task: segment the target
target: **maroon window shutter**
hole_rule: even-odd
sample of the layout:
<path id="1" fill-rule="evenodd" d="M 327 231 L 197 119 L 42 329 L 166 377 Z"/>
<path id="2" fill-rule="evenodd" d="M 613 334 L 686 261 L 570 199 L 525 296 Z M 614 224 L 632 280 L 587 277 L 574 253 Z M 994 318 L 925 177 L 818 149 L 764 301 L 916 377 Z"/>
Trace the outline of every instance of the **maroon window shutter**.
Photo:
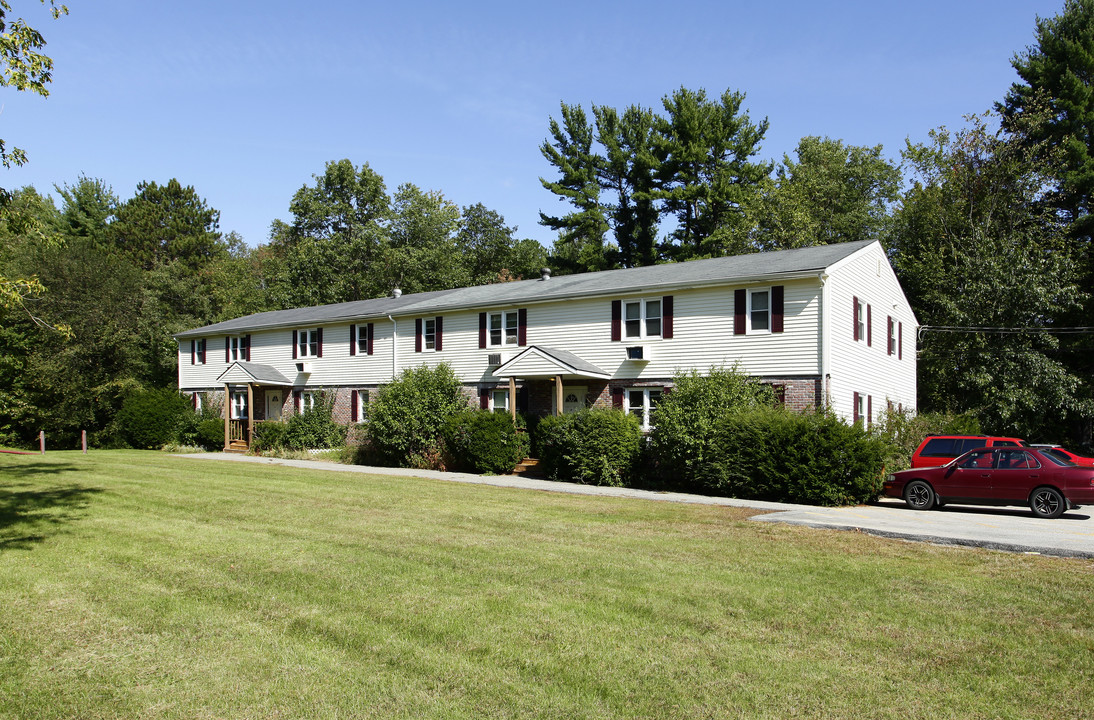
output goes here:
<path id="1" fill-rule="evenodd" d="M 357 353 L 357 327 L 354 323 L 349 326 L 350 344 L 350 355 L 354 357 Z"/>
<path id="2" fill-rule="evenodd" d="M 323 354 L 323 328 L 318 328 L 316 332 L 316 342 L 315 357 L 321 358 Z"/>
<path id="3" fill-rule="evenodd" d="M 294 330 L 292 333 L 292 358 L 297 360 L 298 356 L 298 331 Z"/>
<path id="4" fill-rule="evenodd" d="M 246 334 L 243 339 L 245 346 L 245 357 L 246 361 L 251 362 L 251 334 Z"/>
<path id="5" fill-rule="evenodd" d="M 859 406 L 859 393 L 854 391 L 853 398 L 853 417 L 854 423 L 858 423 L 860 418 L 858 410 Z"/>
<path id="6" fill-rule="evenodd" d="M 358 390 L 351 390 L 351 422 L 358 422 L 359 416 L 358 410 L 359 398 Z"/>
<path id="7" fill-rule="evenodd" d="M 772 287 L 771 292 L 772 332 L 775 333 L 780 333 L 784 332 L 784 286 L 777 285 Z"/>
<path id="8" fill-rule="evenodd" d="M 367 332 L 366 337 L 366 354 L 372 355 L 374 351 L 373 345 L 374 339 L 374 323 L 368 323 L 366 327 Z"/>
<path id="9" fill-rule="evenodd" d="M 866 310 L 866 338 L 867 346 L 872 346 L 872 306 L 867 303 Z"/>
<path id="10" fill-rule="evenodd" d="M 887 331 L 886 340 L 887 350 L 887 354 L 891 356 L 893 353 L 893 349 L 891 339 L 893 335 L 893 321 L 891 316 L 887 316 Z"/>
<path id="11" fill-rule="evenodd" d="M 518 346 L 527 346 L 527 309 L 522 308 L 518 310 Z"/>
<path id="12" fill-rule="evenodd" d="M 623 409 L 624 389 L 621 387 L 613 387 L 611 390 L 612 400 L 612 404 L 614 408 Z"/>
<path id="13" fill-rule="evenodd" d="M 859 335 L 859 302 L 856 295 L 853 299 L 853 340 L 858 341 L 861 339 Z"/>
<path id="14" fill-rule="evenodd" d="M 746 303 L 746 291 L 743 289 L 734 290 L 734 335 L 740 335 L 745 334 L 746 325 L 745 321 Z"/>
<path id="15" fill-rule="evenodd" d="M 197 364 L 196 340 L 191 340 L 190 350 L 191 358 L 191 365 L 195 365 Z"/>
<path id="16" fill-rule="evenodd" d="M 422 318 L 415 319 L 415 352 L 422 352 Z"/>
<path id="17" fill-rule="evenodd" d="M 301 409 L 301 398 L 302 392 L 299 390 L 293 390 L 294 409 L 295 413 L 299 413 Z"/>
<path id="18" fill-rule="evenodd" d="M 442 349 L 443 317 L 439 316 L 435 320 L 435 350 L 439 352 L 443 350 Z"/>
<path id="19" fill-rule="evenodd" d="M 489 409 L 489 399 L 490 391 L 487 389 L 480 389 L 479 397 L 480 401 L 480 409 L 485 410 Z"/>
<path id="20" fill-rule="evenodd" d="M 674 296 L 670 295 L 662 297 L 662 339 L 673 339 L 673 333 Z"/>
<path id="21" fill-rule="evenodd" d="M 622 335 L 621 325 L 622 321 L 622 304 L 621 300 L 613 300 L 611 304 L 611 342 L 621 341 Z"/>
<path id="22" fill-rule="evenodd" d="M 230 337 L 225 335 L 225 361 L 226 363 L 230 362 Z"/>
<path id="23" fill-rule="evenodd" d="M 868 395 L 867 398 L 867 418 L 866 416 L 867 426 L 872 425 L 872 395 Z"/>
<path id="24" fill-rule="evenodd" d="M 487 313 L 481 312 L 479 315 L 479 348 L 483 349 L 487 347 Z"/>

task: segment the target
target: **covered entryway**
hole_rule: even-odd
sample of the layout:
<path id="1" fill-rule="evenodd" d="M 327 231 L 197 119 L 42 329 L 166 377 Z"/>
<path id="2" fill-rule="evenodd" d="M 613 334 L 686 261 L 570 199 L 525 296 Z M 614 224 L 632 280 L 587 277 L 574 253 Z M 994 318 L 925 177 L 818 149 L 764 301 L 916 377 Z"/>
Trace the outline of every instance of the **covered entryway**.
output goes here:
<path id="1" fill-rule="evenodd" d="M 570 352 L 538 346 L 530 346 L 492 372 L 493 376 L 509 380 L 509 407 L 514 417 L 516 412 L 516 380 L 547 380 L 553 384 L 551 409 L 554 415 L 576 411 L 586 406 L 587 385 L 579 384 L 583 380 L 608 381 L 610 374 Z"/>
<path id="2" fill-rule="evenodd" d="M 236 361 L 216 380 L 224 384 L 225 394 L 224 412 L 225 432 L 224 451 L 229 452 L 246 452 L 252 444 L 255 421 L 255 392 L 263 389 L 266 401 L 264 417 L 270 418 L 271 399 L 277 398 L 276 413 L 280 419 L 281 400 L 284 396 L 282 388 L 291 385 L 290 381 L 273 367 L 252 362 Z"/>

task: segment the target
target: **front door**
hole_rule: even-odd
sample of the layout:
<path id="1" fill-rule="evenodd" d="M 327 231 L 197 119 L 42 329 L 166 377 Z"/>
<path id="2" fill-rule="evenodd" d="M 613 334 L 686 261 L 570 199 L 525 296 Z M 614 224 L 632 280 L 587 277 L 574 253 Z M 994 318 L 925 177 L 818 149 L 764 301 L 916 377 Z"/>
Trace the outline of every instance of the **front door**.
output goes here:
<path id="1" fill-rule="evenodd" d="M 587 391 L 586 386 L 563 386 L 563 413 L 567 414 L 586 408 L 585 398 Z"/>
<path id="2" fill-rule="evenodd" d="M 282 399 L 282 395 L 281 391 L 275 390 L 270 390 L 265 393 L 266 401 L 266 419 L 268 420 L 281 421 Z"/>

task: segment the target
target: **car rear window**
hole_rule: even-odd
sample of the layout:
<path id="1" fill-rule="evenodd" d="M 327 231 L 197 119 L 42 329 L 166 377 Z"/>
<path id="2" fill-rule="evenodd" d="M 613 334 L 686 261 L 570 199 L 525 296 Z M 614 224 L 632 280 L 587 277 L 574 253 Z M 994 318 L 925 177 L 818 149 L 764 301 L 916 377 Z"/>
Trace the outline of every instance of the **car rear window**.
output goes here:
<path id="1" fill-rule="evenodd" d="M 1076 464 L 1070 460 L 1067 456 L 1057 450 L 1051 448 L 1041 449 L 1041 454 L 1054 463 L 1061 466 L 1075 466 Z"/>

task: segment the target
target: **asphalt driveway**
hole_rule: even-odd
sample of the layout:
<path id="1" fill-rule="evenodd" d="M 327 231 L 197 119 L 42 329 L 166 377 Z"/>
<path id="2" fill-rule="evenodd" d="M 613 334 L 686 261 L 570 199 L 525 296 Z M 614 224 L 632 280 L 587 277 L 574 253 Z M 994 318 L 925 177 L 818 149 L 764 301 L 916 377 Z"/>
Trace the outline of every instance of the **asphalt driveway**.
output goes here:
<path id="1" fill-rule="evenodd" d="M 1005 551 L 1073 557 L 1094 558 L 1094 506 L 1066 512 L 1062 517 L 1051 520 L 1035 518 L 1027 508 L 995 508 L 949 505 L 942 509 L 922 512 L 910 510 L 902 501 L 884 499 L 872 505 L 834 508 L 712 497 L 689 494 L 594 486 L 550 481 L 516 476 L 488 476 L 471 474 L 344 465 L 325 461 L 289 460 L 222 453 L 175 455 L 179 458 L 270 464 L 343 472 L 433 478 L 439 480 L 577 494 L 751 508 L 769 511 L 751 519 L 760 522 L 777 522 L 829 529 L 861 531 L 880 536 L 940 544 L 978 547 Z"/>

